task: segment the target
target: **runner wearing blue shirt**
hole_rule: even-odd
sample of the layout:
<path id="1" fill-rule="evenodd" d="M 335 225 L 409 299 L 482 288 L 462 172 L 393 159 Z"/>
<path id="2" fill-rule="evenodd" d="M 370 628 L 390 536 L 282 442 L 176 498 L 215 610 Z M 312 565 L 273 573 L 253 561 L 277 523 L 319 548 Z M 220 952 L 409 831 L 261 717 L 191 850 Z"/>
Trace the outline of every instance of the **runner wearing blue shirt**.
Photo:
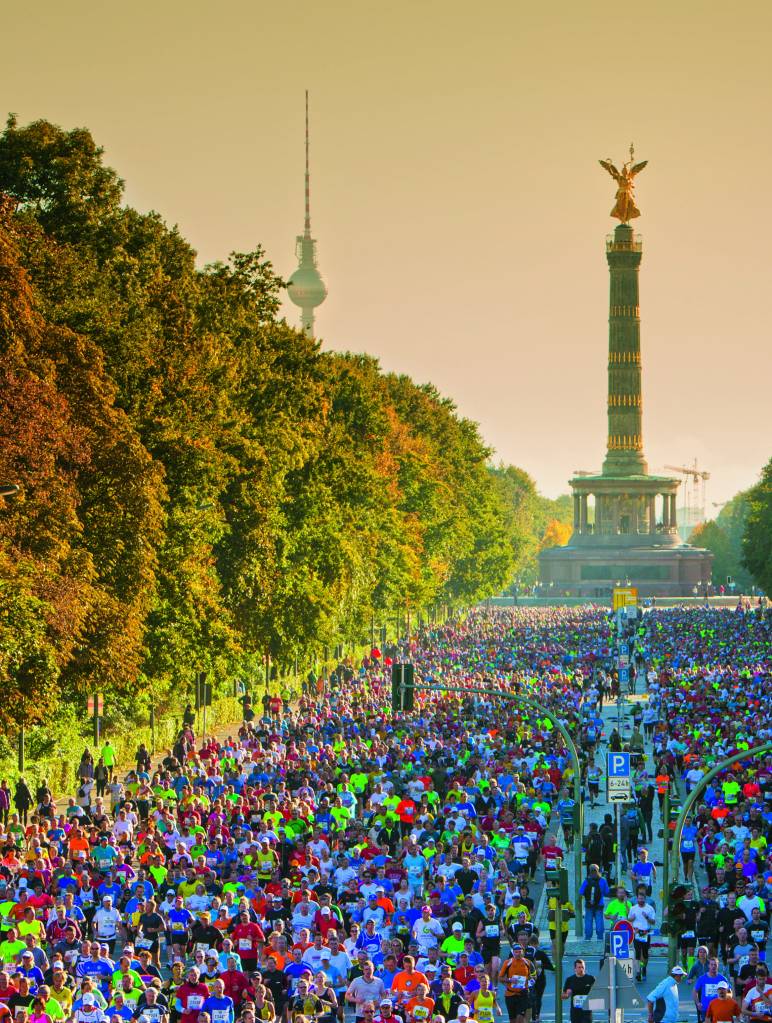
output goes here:
<path id="1" fill-rule="evenodd" d="M 698 833 L 698 829 L 693 823 L 689 823 L 682 829 L 681 854 L 685 875 L 686 881 L 689 882 L 693 875 L 695 857 L 696 853 Z"/>
<path id="2" fill-rule="evenodd" d="M 703 1023 L 708 1006 L 713 999 L 717 997 L 719 983 L 729 984 L 728 979 L 719 972 L 719 960 L 712 956 L 708 961 L 708 970 L 695 981 L 693 996 L 697 1010 L 698 1023 Z"/>
<path id="3" fill-rule="evenodd" d="M 639 860 L 634 864 L 631 870 L 631 875 L 635 883 L 644 886 L 649 896 L 652 895 L 653 883 L 656 878 L 656 869 L 653 863 L 648 860 L 648 850 L 641 848 L 638 851 Z"/>
<path id="4" fill-rule="evenodd" d="M 194 916 L 185 908 L 183 897 L 178 894 L 175 898 L 175 906 L 167 911 L 167 920 L 170 944 L 180 952 L 185 950 L 188 943 L 192 926 L 194 922 Z"/>
<path id="5" fill-rule="evenodd" d="M 209 1014 L 212 1023 L 235 1023 L 234 1001 L 224 994 L 225 989 L 223 981 L 219 978 L 213 982 L 212 995 L 204 1001 L 201 1011 Z"/>

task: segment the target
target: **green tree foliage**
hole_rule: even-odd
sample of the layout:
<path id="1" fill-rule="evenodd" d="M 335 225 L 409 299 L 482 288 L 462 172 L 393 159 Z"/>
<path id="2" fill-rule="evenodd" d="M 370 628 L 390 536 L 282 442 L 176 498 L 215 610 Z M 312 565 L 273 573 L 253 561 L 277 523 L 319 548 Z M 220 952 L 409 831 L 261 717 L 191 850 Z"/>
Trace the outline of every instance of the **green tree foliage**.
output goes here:
<path id="1" fill-rule="evenodd" d="M 744 563 L 758 586 L 768 595 L 772 594 L 772 458 L 764 468 L 759 481 L 747 494 L 747 503 L 748 509 L 742 546 Z"/>
<path id="2" fill-rule="evenodd" d="M 539 578 L 538 554 L 543 548 L 567 542 L 573 529 L 573 505 L 571 495 L 563 495 L 553 500 L 540 495 L 532 478 L 525 471 L 513 466 L 498 465 L 489 470 L 504 506 L 505 526 L 513 561 L 513 578 L 521 585 L 533 585 Z"/>
<path id="3" fill-rule="evenodd" d="M 752 578 L 743 561 L 743 539 L 748 511 L 748 491 L 739 493 L 723 507 L 716 519 L 698 525 L 693 531 L 689 539 L 691 545 L 708 548 L 713 554 L 712 579 L 716 586 L 726 584 L 728 578 L 732 578 L 736 583 L 738 592 L 748 592 L 752 582 Z"/>
<path id="4" fill-rule="evenodd" d="M 66 132 L 42 120 L 21 128 L 12 117 L 0 139 L 0 193 L 5 194 L 0 235 L 0 478 L 21 484 L 21 493 L 0 513 L 0 681 L 42 716 L 57 698 L 73 701 L 98 688 L 133 713 L 151 696 L 157 704 L 189 689 L 195 671 L 206 670 L 222 691 L 257 674 L 267 654 L 284 665 L 338 641 L 363 641 L 374 618 L 379 623 L 399 608 L 477 601 L 510 582 L 535 522 L 547 526 L 536 497 L 533 521 L 507 505 L 500 480 L 487 469 L 488 452 L 478 433 L 433 387 L 385 373 L 368 357 L 321 353 L 317 342 L 278 319 L 282 284 L 261 248 L 201 269 L 189 244 L 155 213 L 142 214 L 123 205 L 123 185 L 86 129 Z"/>

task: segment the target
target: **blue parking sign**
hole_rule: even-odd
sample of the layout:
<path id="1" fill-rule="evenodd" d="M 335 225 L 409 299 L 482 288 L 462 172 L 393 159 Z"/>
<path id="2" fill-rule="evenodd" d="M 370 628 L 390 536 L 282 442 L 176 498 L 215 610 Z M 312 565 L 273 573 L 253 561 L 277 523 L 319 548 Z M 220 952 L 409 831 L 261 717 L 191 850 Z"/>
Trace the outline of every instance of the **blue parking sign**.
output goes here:
<path id="1" fill-rule="evenodd" d="M 618 931 L 611 931 L 609 935 L 610 943 L 610 955 L 620 959 L 626 959 L 630 958 L 630 937 L 627 930 L 622 930 Z"/>
<path id="2" fill-rule="evenodd" d="M 607 776 L 610 778 L 629 778 L 631 774 L 630 765 L 630 754 L 626 752 L 609 752 L 607 755 Z"/>

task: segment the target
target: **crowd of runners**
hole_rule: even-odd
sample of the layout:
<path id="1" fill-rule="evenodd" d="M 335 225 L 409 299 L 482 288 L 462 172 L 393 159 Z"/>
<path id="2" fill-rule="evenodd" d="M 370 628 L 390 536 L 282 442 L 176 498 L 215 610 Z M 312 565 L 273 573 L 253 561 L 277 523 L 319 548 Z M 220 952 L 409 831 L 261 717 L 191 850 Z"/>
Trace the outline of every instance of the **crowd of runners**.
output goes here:
<path id="1" fill-rule="evenodd" d="M 568 863 L 566 851 L 581 839 L 586 867 L 581 890 L 586 936 L 597 941 L 620 918 L 631 921 L 642 980 L 652 938 L 663 928 L 655 892 L 663 840 L 652 831 L 663 792 L 689 791 L 720 758 L 770 740 L 772 626 L 769 612 L 756 606 L 729 610 L 654 610 L 620 627 L 610 613 L 590 608 L 478 610 L 459 620 L 424 630 L 397 648 L 374 650 L 360 663 L 345 660 L 328 679 L 309 675 L 302 697 L 292 706 L 276 698 L 245 700 L 244 724 L 231 739 L 196 741 L 191 714 L 176 745 L 155 764 L 142 746 L 133 771 L 118 773 L 111 745 L 83 754 L 72 798 L 58 805 L 45 785 L 33 793 L 24 783 L 0 786 L 0 1022 L 216 1023 L 339 1021 L 347 1014 L 359 1023 L 491 1021 L 506 1012 L 511 1023 L 537 1023 L 553 966 L 557 900 L 538 900 L 544 867 Z M 771 1020 L 772 989 L 765 965 L 772 883 L 772 757 L 743 761 L 709 785 L 679 850 L 693 897 L 674 926 L 682 963 L 649 1003 L 655 1020 L 662 994 L 666 1023 L 674 1021 L 671 989 L 684 973 L 693 985 L 697 1019 L 726 1020 L 730 1008 L 754 1020 Z M 602 802 L 600 749 L 630 749 L 636 758 L 635 799 L 622 813 L 621 872 L 616 876 L 616 831 L 607 819 L 577 836 L 571 764 L 549 719 L 474 688 L 515 692 L 550 709 L 579 741 L 586 806 Z M 466 687 L 466 694 L 417 691 L 410 714 L 391 713 L 391 661 L 410 660 L 423 683 Z M 619 692 L 619 651 L 629 656 L 630 689 L 649 698 L 631 702 L 618 728 L 604 729 L 601 707 Z M 573 1023 L 588 1023 L 591 980 L 579 959 L 563 991 Z M 565 934 L 576 908 L 569 900 L 562 908 Z"/>

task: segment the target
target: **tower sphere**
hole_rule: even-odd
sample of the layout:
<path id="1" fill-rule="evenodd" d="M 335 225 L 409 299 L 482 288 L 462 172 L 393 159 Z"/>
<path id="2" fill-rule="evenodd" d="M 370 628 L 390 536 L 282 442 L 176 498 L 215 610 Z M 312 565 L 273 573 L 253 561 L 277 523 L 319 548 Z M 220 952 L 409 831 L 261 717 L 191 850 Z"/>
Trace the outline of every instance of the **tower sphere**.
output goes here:
<path id="1" fill-rule="evenodd" d="M 319 272 L 315 267 L 301 264 L 293 273 L 289 279 L 287 289 L 290 300 L 299 307 L 315 307 L 321 304 L 327 296 L 327 289 Z"/>

